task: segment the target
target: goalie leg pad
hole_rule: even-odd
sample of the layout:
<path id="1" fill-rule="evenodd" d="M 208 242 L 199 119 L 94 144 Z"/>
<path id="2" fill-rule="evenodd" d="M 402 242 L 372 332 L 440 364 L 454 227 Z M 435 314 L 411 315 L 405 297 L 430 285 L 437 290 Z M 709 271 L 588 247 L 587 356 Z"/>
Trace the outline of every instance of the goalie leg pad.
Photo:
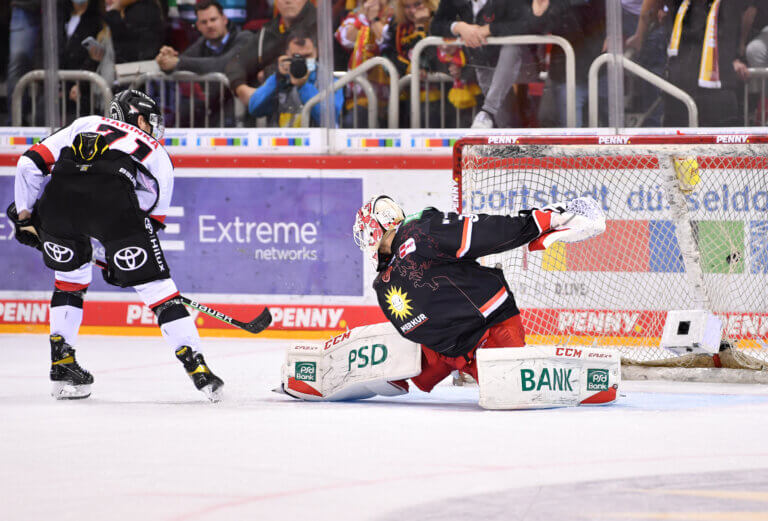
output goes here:
<path id="1" fill-rule="evenodd" d="M 537 346 L 519 348 L 479 349 L 476 355 L 478 366 L 481 407 L 488 409 L 531 409 L 612 403 L 616 400 L 620 379 L 620 356 L 613 350 L 588 347 Z"/>
<path id="2" fill-rule="evenodd" d="M 419 345 L 404 339 L 389 322 L 356 328 L 322 343 L 307 343 L 293 346 L 288 349 L 285 363 L 282 368 L 282 379 L 283 389 L 287 394 L 300 399 L 312 401 L 333 401 L 363 399 L 378 395 L 393 396 L 407 392 L 407 386 L 397 381 L 416 376 L 421 371 L 421 350 Z"/>

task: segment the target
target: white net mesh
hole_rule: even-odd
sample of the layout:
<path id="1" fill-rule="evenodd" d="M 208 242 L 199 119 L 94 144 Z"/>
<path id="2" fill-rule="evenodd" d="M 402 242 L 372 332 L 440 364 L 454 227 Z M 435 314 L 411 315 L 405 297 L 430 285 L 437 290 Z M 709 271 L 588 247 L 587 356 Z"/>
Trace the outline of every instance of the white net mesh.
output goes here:
<path id="1" fill-rule="evenodd" d="M 530 252 L 522 248 L 481 259 L 485 264 L 502 266 L 522 313 L 528 343 L 616 346 L 625 357 L 641 361 L 658 360 L 675 356 L 658 347 L 668 309 L 710 309 L 724 320 L 724 336 L 739 351 L 759 361 L 768 361 L 768 191 L 766 145 L 696 145 L 677 137 L 674 144 L 642 145 L 598 145 L 598 138 L 571 139 L 572 144 L 547 144 L 544 138 L 530 139 L 537 144 L 498 145 L 459 142 L 456 178 L 460 194 L 458 209 L 464 213 L 516 214 L 519 210 L 587 195 L 597 200 L 607 215 L 606 231 L 598 237 L 574 244 L 557 243 L 544 252 Z M 707 142 L 707 138 L 697 137 L 697 143 Z"/>

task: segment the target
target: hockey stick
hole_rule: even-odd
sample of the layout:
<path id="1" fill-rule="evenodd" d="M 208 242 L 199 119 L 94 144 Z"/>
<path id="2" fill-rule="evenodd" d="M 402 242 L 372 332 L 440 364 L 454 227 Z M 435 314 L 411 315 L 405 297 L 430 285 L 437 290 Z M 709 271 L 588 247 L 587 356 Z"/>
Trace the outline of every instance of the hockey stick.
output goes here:
<path id="1" fill-rule="evenodd" d="M 197 302 L 180 294 L 177 298 L 185 305 L 204 313 L 216 319 L 253 334 L 258 334 L 267 328 L 272 323 L 272 316 L 268 307 L 265 307 L 263 311 L 255 318 L 249 322 L 242 322 L 219 311 Z M 94 259 L 92 262 L 102 269 L 106 269 L 106 264 L 102 261 Z"/>
<path id="2" fill-rule="evenodd" d="M 235 319 L 227 315 L 220 311 L 216 310 L 192 300 L 184 296 L 180 295 L 178 298 L 187 306 L 204 313 L 216 319 L 234 326 L 253 334 L 258 334 L 268 327 L 272 321 L 272 316 L 268 307 L 265 307 L 263 311 L 254 319 L 246 323 Z"/>

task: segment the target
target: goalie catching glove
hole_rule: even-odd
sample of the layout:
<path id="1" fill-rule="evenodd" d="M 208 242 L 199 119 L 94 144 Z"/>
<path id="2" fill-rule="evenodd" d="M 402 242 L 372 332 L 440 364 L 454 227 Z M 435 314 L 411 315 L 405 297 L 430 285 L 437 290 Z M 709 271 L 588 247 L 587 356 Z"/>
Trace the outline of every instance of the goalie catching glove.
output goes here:
<path id="1" fill-rule="evenodd" d="M 548 205 L 540 209 L 536 208 L 520 211 L 519 215 L 524 216 L 533 214 L 542 233 L 538 238 L 528 244 L 529 251 L 538 251 L 546 249 L 556 242 L 560 241 L 568 243 L 579 242 L 596 236 L 605 231 L 606 223 L 605 215 L 597 201 L 589 197 L 581 197 L 565 202 L 559 202 Z"/>
<path id="2" fill-rule="evenodd" d="M 15 203 L 13 201 L 6 210 L 6 214 L 14 225 L 14 233 L 16 240 L 22 244 L 41 250 L 42 247 L 40 239 L 35 230 L 31 217 L 24 219 L 19 218 Z"/>

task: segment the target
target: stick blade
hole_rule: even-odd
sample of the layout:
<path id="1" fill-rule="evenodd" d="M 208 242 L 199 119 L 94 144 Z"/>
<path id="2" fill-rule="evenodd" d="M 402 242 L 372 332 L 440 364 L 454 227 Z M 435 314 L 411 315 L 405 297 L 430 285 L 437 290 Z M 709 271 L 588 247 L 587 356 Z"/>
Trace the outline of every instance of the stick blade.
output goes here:
<path id="1" fill-rule="evenodd" d="M 251 321 L 246 324 L 243 329 L 253 334 L 257 334 L 261 332 L 267 328 L 272 322 L 272 315 L 269 308 L 265 307 L 261 314 Z"/>

